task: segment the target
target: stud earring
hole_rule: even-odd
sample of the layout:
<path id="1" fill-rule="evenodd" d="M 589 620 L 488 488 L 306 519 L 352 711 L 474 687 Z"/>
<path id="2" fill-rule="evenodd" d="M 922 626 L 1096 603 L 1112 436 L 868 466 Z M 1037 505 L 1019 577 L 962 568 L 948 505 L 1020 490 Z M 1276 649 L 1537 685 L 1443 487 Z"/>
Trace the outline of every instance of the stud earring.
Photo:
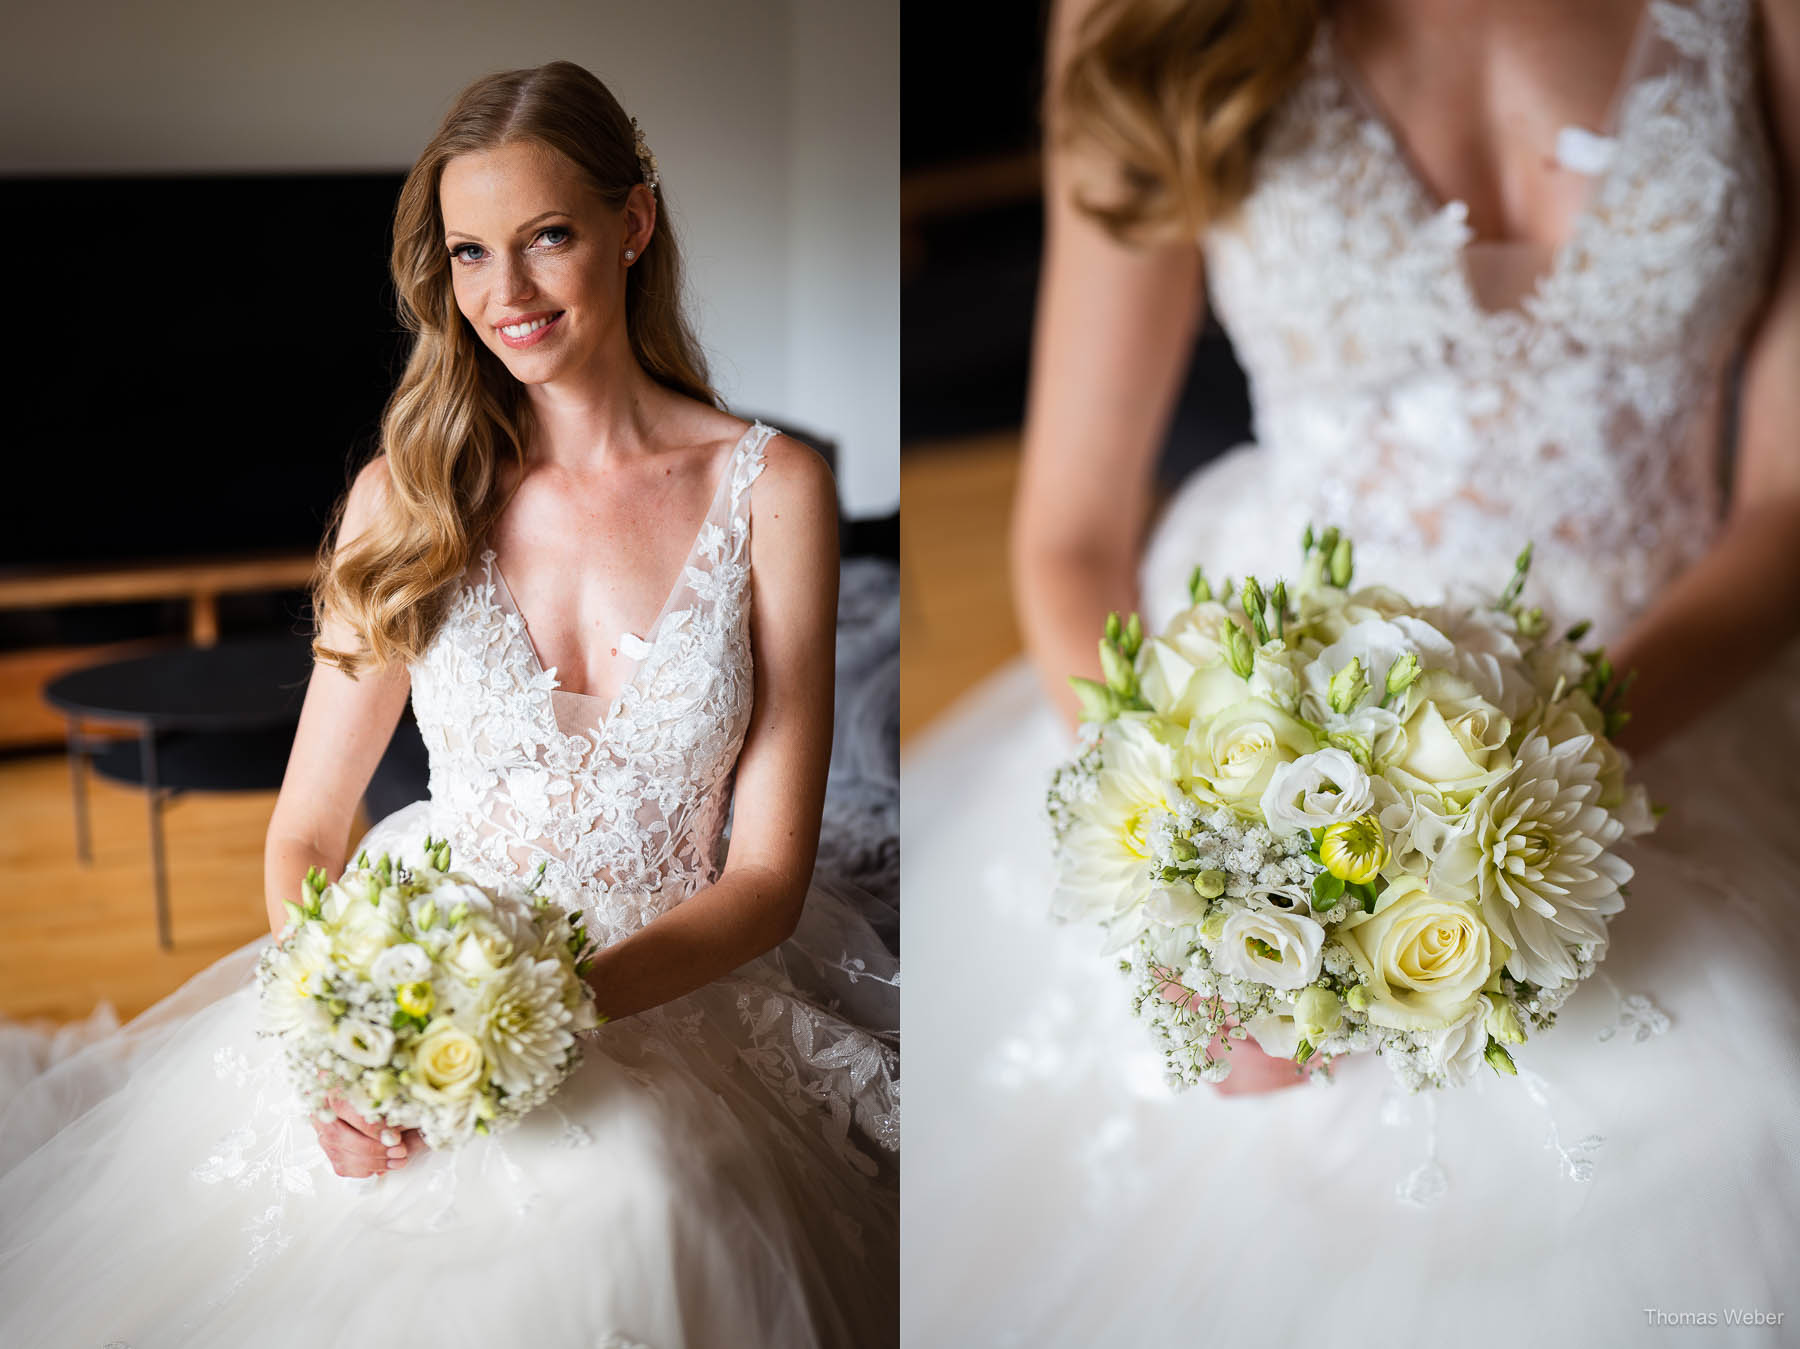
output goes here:
<path id="1" fill-rule="evenodd" d="M 626 249 L 624 253 L 624 257 L 627 262 L 634 260 L 636 255 L 635 250 L 631 249 Z"/>

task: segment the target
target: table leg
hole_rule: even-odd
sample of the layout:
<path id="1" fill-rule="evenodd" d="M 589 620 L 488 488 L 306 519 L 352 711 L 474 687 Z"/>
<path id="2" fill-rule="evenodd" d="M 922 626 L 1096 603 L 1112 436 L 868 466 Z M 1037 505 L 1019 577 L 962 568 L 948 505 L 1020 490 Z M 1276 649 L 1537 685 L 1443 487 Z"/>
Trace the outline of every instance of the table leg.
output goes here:
<path id="1" fill-rule="evenodd" d="M 87 746 L 85 735 L 79 722 L 72 720 L 67 739 L 69 755 L 74 812 L 77 856 L 82 864 L 91 864 L 92 858 L 86 784 Z"/>
<path id="2" fill-rule="evenodd" d="M 162 795 L 157 779 L 154 728 L 146 726 L 141 735 L 143 777 L 148 799 L 149 827 L 159 945 L 165 950 L 172 949 L 161 813 Z"/>

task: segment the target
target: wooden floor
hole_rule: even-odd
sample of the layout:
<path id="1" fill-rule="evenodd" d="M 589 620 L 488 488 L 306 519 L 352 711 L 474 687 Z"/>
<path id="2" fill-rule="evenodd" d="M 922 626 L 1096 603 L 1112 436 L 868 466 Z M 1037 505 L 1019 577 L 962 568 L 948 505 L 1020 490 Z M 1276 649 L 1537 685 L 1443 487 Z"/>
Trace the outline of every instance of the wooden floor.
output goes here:
<path id="1" fill-rule="evenodd" d="M 924 727 L 963 692 L 1022 649 L 1012 611 L 1006 538 L 1012 493 L 1017 479 L 1020 440 L 1015 430 L 975 438 L 910 445 L 901 459 L 901 574 L 902 578 L 901 729 L 903 742 Z"/>
<path id="2" fill-rule="evenodd" d="M 72 799 L 66 756 L 55 754 L 0 761 L 0 1016 L 61 1021 L 86 1017 L 102 999 L 111 1003 L 122 1021 L 146 1008 L 213 961 L 267 931 L 262 880 L 263 842 L 276 793 L 185 794 L 166 804 L 163 815 L 174 948 L 164 952 L 157 943 L 146 802 L 142 792 L 88 778 L 93 861 L 83 866 L 76 858 Z"/>

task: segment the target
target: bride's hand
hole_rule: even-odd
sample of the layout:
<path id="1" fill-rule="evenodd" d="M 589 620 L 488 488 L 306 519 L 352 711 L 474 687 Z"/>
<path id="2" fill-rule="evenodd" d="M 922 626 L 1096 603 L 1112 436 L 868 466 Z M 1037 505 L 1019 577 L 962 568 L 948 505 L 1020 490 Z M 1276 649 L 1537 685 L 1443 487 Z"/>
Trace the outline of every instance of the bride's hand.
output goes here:
<path id="1" fill-rule="evenodd" d="M 1230 1074 L 1222 1081 L 1213 1085 L 1216 1092 L 1225 1095 L 1244 1095 L 1264 1093 L 1298 1085 L 1307 1080 L 1304 1071 L 1291 1060 L 1276 1058 L 1265 1053 L 1250 1039 L 1228 1041 L 1225 1033 L 1221 1032 L 1208 1043 L 1208 1057 L 1227 1060 L 1231 1066 Z M 1168 984 L 1161 989 L 1161 997 L 1180 1006 L 1197 996 L 1176 984 Z M 1227 1018 L 1227 1029 L 1237 1024 L 1235 1018 Z"/>
<path id="2" fill-rule="evenodd" d="M 339 1094 L 334 1093 L 326 1099 L 338 1118 L 324 1124 L 309 1116 L 322 1148 L 339 1177 L 363 1178 L 403 1167 L 413 1154 L 426 1148 L 418 1129 L 394 1130 L 379 1120 L 369 1121 L 357 1114 Z"/>

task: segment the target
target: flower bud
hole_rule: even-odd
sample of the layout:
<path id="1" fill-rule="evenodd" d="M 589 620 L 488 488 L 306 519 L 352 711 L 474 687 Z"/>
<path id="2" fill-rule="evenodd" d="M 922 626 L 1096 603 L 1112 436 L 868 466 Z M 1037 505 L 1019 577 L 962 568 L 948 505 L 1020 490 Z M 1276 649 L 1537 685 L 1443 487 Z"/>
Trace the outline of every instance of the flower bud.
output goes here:
<path id="1" fill-rule="evenodd" d="M 1366 985 L 1360 983 L 1351 987 L 1345 995 L 1343 1000 L 1346 1005 L 1358 1012 L 1365 1012 L 1369 1006 L 1370 996 Z"/>
<path id="2" fill-rule="evenodd" d="M 1254 651 L 1248 636 L 1234 620 L 1227 620 L 1223 625 L 1223 631 L 1226 659 L 1231 669 L 1240 677 L 1249 680 L 1254 668 Z"/>
<path id="3" fill-rule="evenodd" d="M 1076 676 L 1069 678 L 1068 683 L 1077 696 L 1081 708 L 1080 719 L 1084 722 L 1103 722 L 1113 720 L 1122 708 L 1116 694 L 1105 685 L 1089 679 Z"/>
<path id="4" fill-rule="evenodd" d="M 1099 647 L 1100 662 L 1107 687 L 1123 698 L 1129 698 L 1136 692 L 1136 675 L 1130 661 L 1117 644 L 1103 642 Z"/>
<path id="5" fill-rule="evenodd" d="M 1258 581 L 1253 576 L 1246 578 L 1242 588 L 1241 601 L 1246 616 L 1251 624 L 1259 644 L 1268 642 L 1270 636 L 1265 612 L 1266 597 Z"/>
<path id="6" fill-rule="evenodd" d="M 429 1014 L 435 1003 L 435 994 L 431 984 L 427 979 L 399 984 L 396 989 L 396 1002 L 400 1010 L 411 1016 L 422 1017 Z"/>
<path id="7" fill-rule="evenodd" d="M 1370 688 L 1359 657 L 1353 657 L 1351 661 L 1333 676 L 1328 687 L 1328 698 L 1331 708 L 1340 714 L 1348 714 L 1360 703 Z"/>
<path id="8" fill-rule="evenodd" d="M 1349 884 L 1366 884 L 1376 879 L 1390 855 L 1378 817 L 1371 812 L 1327 827 L 1320 842 L 1320 860 L 1330 874 Z"/>
<path id="9" fill-rule="evenodd" d="M 1225 872 L 1214 869 L 1206 869 L 1194 876 L 1192 883 L 1194 889 L 1202 897 L 1208 899 L 1216 899 L 1224 893 L 1226 882 Z"/>
<path id="10" fill-rule="evenodd" d="M 1330 553 L 1329 573 L 1332 584 L 1340 589 L 1347 588 L 1353 574 L 1353 545 L 1348 537 L 1339 537 Z"/>
<path id="11" fill-rule="evenodd" d="M 1511 1002 L 1503 997 L 1489 998 L 1490 1008 L 1484 1023 L 1489 1035 L 1496 1041 L 1512 1044 L 1525 1043 L 1526 1036 L 1516 1010 Z"/>
<path id="12" fill-rule="evenodd" d="M 420 906 L 417 915 L 417 924 L 422 929 L 431 927 L 437 918 L 437 907 L 434 899 L 426 899 Z"/>
<path id="13" fill-rule="evenodd" d="M 1109 613 L 1104 626 L 1104 641 L 1109 644 L 1116 643 L 1119 639 L 1122 630 L 1119 614 L 1115 611 Z"/>
<path id="14" fill-rule="evenodd" d="M 1203 569 L 1200 565 L 1196 565 L 1190 575 L 1188 583 L 1188 591 L 1192 602 L 1196 604 L 1213 600 L 1213 592 L 1204 575 Z"/>
<path id="15" fill-rule="evenodd" d="M 1398 697 L 1417 680 L 1421 672 L 1421 666 L 1416 653 L 1410 650 L 1405 652 L 1392 663 L 1387 674 L 1385 686 L 1387 695 L 1391 697 Z"/>
<path id="16" fill-rule="evenodd" d="M 1294 1018 L 1305 1039 L 1316 1042 L 1336 1028 L 1342 1022 L 1342 1006 L 1336 994 L 1328 988 L 1318 985 L 1312 985 L 1302 990 L 1296 998 L 1294 1005 Z"/>
<path id="17" fill-rule="evenodd" d="M 1484 1052 L 1484 1058 L 1496 1072 L 1511 1076 L 1517 1076 L 1517 1070 L 1513 1060 L 1505 1048 L 1497 1042 L 1490 1040 Z"/>
<path id="18" fill-rule="evenodd" d="M 1135 611 L 1126 622 L 1124 633 L 1124 648 L 1126 656 L 1135 657 L 1142 645 L 1143 633 L 1141 618 Z"/>
<path id="19" fill-rule="evenodd" d="M 1223 929 L 1229 915 L 1223 906 L 1215 905 L 1207 914 L 1200 926 L 1200 934 L 1209 941 L 1217 941 L 1222 937 Z"/>

